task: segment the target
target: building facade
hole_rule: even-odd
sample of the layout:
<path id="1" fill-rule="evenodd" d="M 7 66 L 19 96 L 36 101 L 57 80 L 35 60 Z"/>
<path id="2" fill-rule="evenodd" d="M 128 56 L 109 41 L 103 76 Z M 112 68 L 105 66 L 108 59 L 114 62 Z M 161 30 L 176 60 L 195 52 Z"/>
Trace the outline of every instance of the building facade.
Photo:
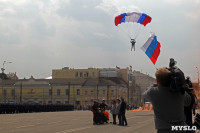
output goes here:
<path id="1" fill-rule="evenodd" d="M 52 70 L 52 79 L 35 79 L 32 77 L 29 79 L 18 79 L 0 80 L 0 103 L 27 103 L 50 104 L 71 104 L 78 108 L 86 108 L 91 105 L 92 105 L 94 100 L 100 101 L 104 99 L 108 105 L 111 105 L 112 100 L 122 97 L 124 97 L 128 104 L 136 106 L 143 104 L 142 97 L 142 93 L 149 85 L 154 83 L 155 79 L 149 76 L 136 71 L 133 71 L 128 68 L 121 69 L 111 68 L 99 68 L 77 69 L 71 69 L 67 67 L 60 69 Z"/>

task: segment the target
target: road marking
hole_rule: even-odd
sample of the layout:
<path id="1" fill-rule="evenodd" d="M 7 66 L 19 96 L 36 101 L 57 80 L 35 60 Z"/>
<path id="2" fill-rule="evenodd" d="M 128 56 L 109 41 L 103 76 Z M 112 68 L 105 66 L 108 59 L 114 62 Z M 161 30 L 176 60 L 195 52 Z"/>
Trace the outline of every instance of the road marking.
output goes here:
<path id="1" fill-rule="evenodd" d="M 32 119 L 35 120 L 45 120 L 43 119 Z"/>
<path id="2" fill-rule="evenodd" d="M 55 124 L 60 122 L 62 121 L 57 121 L 53 122 L 49 122 L 48 124 Z"/>
<path id="3" fill-rule="evenodd" d="M 8 124 L 11 123 L 15 123 L 20 121 L 7 121 L 9 122 L 4 122 Z"/>
<path id="4" fill-rule="evenodd" d="M 57 133 L 68 133 L 82 130 L 90 128 L 93 128 L 91 127 L 81 127 L 83 128 L 78 128 L 65 130 L 64 131 L 56 132 Z"/>
<path id="5" fill-rule="evenodd" d="M 32 127 L 36 125 L 26 125 L 17 127 L 15 128 L 21 128 Z"/>
<path id="6" fill-rule="evenodd" d="M 140 124 L 141 123 L 145 123 L 151 121 L 155 120 L 153 119 L 155 118 L 150 118 L 152 119 L 148 119 L 143 121 L 137 122 Z"/>
<path id="7" fill-rule="evenodd" d="M 136 118 L 141 116 L 135 116 L 133 117 L 129 117 L 125 119 L 131 119 Z"/>

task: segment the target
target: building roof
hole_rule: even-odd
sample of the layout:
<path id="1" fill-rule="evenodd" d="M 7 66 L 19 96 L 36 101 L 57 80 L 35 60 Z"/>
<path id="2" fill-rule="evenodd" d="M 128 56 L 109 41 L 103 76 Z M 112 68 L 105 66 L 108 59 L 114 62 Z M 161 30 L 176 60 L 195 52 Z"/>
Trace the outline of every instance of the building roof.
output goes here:
<path id="1" fill-rule="evenodd" d="M 40 86 L 57 85 L 66 85 L 70 84 L 72 85 L 89 86 L 98 86 L 96 85 L 103 86 L 108 85 L 113 86 L 118 84 L 119 85 L 126 85 L 126 82 L 124 81 L 120 78 L 113 77 L 111 78 L 94 78 L 72 79 L 36 79 L 32 78 L 28 79 L 8 80 L 0 80 L 0 86 L 2 86 L 2 82 L 4 86 L 20 86 L 18 85 L 23 84 L 23 86 Z"/>

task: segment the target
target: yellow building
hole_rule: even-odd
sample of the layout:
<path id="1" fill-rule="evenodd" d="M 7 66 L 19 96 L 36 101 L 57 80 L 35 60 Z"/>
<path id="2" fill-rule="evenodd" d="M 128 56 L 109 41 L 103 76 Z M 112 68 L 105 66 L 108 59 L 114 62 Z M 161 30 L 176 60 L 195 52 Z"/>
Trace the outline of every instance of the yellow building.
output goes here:
<path id="1" fill-rule="evenodd" d="M 131 71 L 127 68 L 123 69 L 107 68 L 96 69 L 98 68 L 78 69 L 74 69 L 64 68 L 62 69 L 52 70 L 52 79 L 35 79 L 32 77 L 29 79 L 20 79 L 0 80 L 0 102 L 7 102 L 30 103 L 53 104 L 71 104 L 78 108 L 82 107 L 86 108 L 91 105 L 92 105 L 94 100 L 100 100 L 105 99 L 106 103 L 110 105 L 112 101 L 123 96 L 128 103 L 137 105 L 141 104 L 142 99 L 141 94 L 141 88 L 145 88 L 149 83 L 154 81 L 149 80 L 148 75 L 147 78 L 138 78 L 142 75 Z M 143 73 L 142 77 L 146 77 Z"/>
<path id="2" fill-rule="evenodd" d="M 55 79 L 73 79 L 88 78 L 98 78 L 99 76 L 99 69 L 92 68 L 84 69 L 69 69 L 68 67 L 64 67 L 66 68 L 52 70 L 52 78 Z"/>
<path id="3" fill-rule="evenodd" d="M 122 81 L 118 82 L 120 81 L 115 82 L 110 79 L 89 79 L 91 78 L 85 79 L 39 79 L 29 78 L 31 79 L 9 80 L 0 80 L 0 102 L 3 103 L 11 103 L 15 102 L 20 103 L 26 103 L 55 104 L 71 104 L 78 108 L 87 106 L 92 105 L 94 100 L 101 99 L 105 99 L 108 104 L 112 104 L 111 103 L 112 100 L 122 96 L 126 98 L 126 92 L 123 90 L 126 90 L 126 87 L 123 87 L 124 82 Z"/>

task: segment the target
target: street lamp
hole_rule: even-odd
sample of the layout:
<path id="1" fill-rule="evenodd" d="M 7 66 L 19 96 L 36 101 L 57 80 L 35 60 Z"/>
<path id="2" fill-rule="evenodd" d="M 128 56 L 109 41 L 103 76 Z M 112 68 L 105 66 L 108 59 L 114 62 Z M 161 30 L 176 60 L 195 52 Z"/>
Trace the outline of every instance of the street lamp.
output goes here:
<path id="1" fill-rule="evenodd" d="M 4 75 L 5 67 L 4 69 L 5 64 L 11 63 L 13 62 L 8 62 L 4 61 L 3 63 L 3 67 L 1 68 L 2 72 L 2 102 L 4 101 L 5 104 L 5 95 L 6 95 L 4 91 L 4 85 L 3 84 L 4 84 L 3 80 L 4 80 L 5 77 L 6 79 L 5 73 Z"/>
<path id="2" fill-rule="evenodd" d="M 3 63 L 3 67 L 1 68 L 2 72 L 3 74 L 5 70 L 4 66 L 9 63 L 13 63 L 12 62 L 8 62 L 4 61 Z"/>
<path id="3" fill-rule="evenodd" d="M 199 71 L 198 67 L 196 67 L 198 76 L 198 87 L 199 85 Z"/>
<path id="4" fill-rule="evenodd" d="M 51 105 L 53 101 L 52 100 L 52 93 L 53 95 L 52 88 L 53 90 L 52 85 L 52 84 L 49 83 L 50 89 L 50 93 L 51 103 Z"/>

